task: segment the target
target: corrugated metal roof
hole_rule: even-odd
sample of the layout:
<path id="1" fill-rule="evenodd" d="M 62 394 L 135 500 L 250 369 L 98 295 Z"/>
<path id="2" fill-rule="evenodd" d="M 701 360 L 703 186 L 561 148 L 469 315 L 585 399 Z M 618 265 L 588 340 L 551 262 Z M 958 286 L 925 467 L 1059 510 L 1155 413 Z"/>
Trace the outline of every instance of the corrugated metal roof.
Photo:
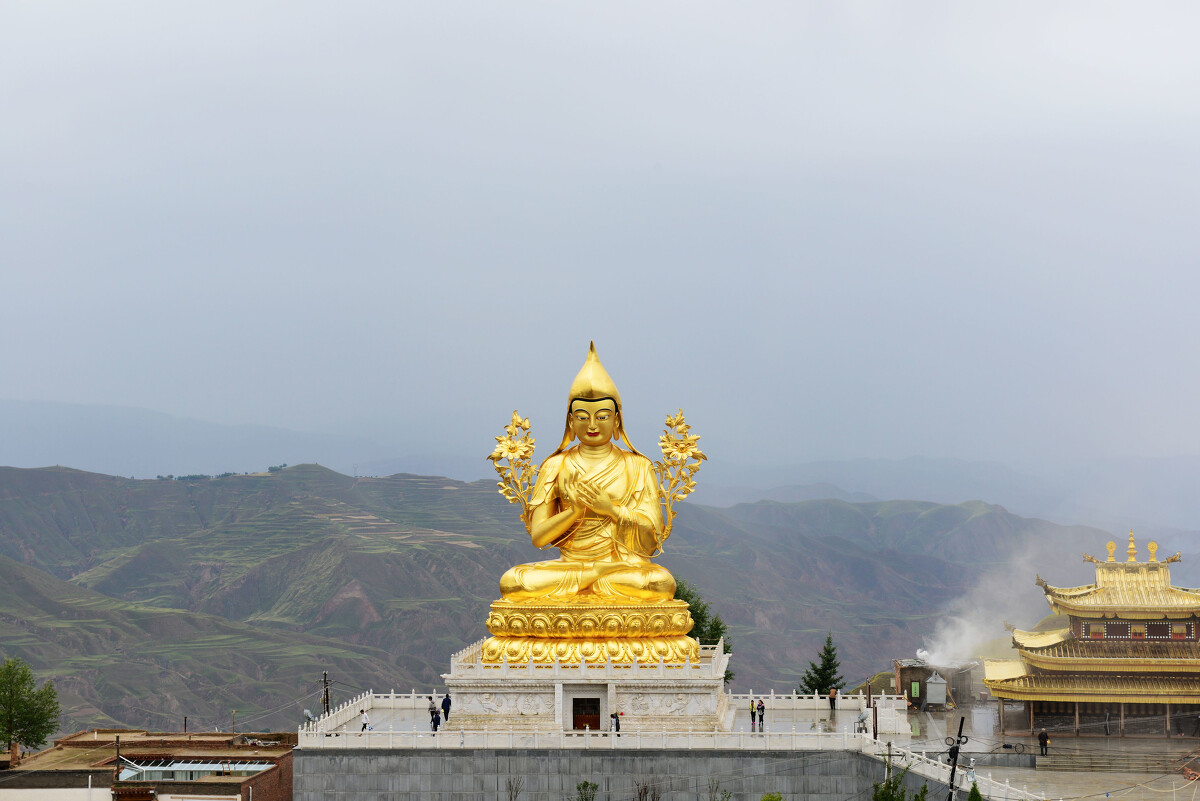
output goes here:
<path id="1" fill-rule="evenodd" d="M 215 761 L 211 760 L 165 759 L 127 759 L 122 756 L 120 780 L 157 781 L 194 781 L 208 776 L 223 775 L 242 777 L 254 775 L 275 766 L 270 762 L 241 762 L 234 760 Z"/>

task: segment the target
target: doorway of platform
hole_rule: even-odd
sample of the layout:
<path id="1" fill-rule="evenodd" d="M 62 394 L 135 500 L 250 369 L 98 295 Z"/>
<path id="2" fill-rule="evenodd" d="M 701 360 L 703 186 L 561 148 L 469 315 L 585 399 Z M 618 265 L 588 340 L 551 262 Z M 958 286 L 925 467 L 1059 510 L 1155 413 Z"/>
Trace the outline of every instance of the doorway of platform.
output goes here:
<path id="1" fill-rule="evenodd" d="M 574 697 L 572 701 L 572 729 L 577 730 L 584 730 L 599 731 L 601 718 L 600 711 L 600 697 Z"/>

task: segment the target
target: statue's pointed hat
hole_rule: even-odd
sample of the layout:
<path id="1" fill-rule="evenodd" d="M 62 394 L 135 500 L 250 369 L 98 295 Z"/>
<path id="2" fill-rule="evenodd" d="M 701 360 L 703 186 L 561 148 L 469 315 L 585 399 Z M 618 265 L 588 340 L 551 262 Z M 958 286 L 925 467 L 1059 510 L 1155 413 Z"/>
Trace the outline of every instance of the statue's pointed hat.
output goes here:
<path id="1" fill-rule="evenodd" d="M 599 359 L 593 341 L 589 344 L 589 351 L 584 364 L 575 378 L 570 388 L 568 399 L 568 403 L 574 400 L 597 400 L 608 398 L 614 400 L 619 410 L 621 406 L 620 395 L 615 384 Z"/>
<path id="2" fill-rule="evenodd" d="M 615 402 L 618 413 L 615 438 L 619 438 L 632 453 L 641 455 L 631 444 L 625 431 L 621 416 L 622 406 L 620 395 L 615 384 L 599 359 L 592 340 L 585 362 L 572 383 L 568 398 L 568 415 L 571 402 L 575 400 L 599 400 L 610 398 Z M 570 444 L 573 438 L 569 419 L 564 428 L 564 434 L 561 443 L 552 456 L 564 451 Z"/>

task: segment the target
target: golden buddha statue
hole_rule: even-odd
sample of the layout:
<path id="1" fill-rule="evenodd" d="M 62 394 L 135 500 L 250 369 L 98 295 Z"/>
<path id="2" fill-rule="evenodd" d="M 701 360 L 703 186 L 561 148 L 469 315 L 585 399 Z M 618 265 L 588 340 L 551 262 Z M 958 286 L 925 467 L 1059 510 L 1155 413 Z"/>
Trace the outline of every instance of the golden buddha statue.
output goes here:
<path id="1" fill-rule="evenodd" d="M 500 581 L 501 600 L 493 603 L 487 626 L 494 636 L 484 642 L 484 662 L 513 661 L 680 661 L 699 658 L 697 641 L 686 636 L 692 625 L 686 602 L 674 600 L 675 582 L 669 571 L 651 561 L 666 541 L 674 515 L 670 502 L 690 492 L 701 455 L 681 415 L 667 421 L 682 437 L 664 434 L 664 462 L 656 465 L 632 446 L 624 430 L 620 394 L 593 347 L 570 388 L 565 429 L 560 445 L 534 472 L 529 465 L 533 438 L 516 439 L 530 425 L 517 414 L 491 457 L 501 475 L 501 493 L 524 506 L 523 518 L 536 548 L 558 547 L 559 559 L 518 565 L 505 572 Z M 511 467 L 503 469 L 498 460 L 508 459 Z"/>

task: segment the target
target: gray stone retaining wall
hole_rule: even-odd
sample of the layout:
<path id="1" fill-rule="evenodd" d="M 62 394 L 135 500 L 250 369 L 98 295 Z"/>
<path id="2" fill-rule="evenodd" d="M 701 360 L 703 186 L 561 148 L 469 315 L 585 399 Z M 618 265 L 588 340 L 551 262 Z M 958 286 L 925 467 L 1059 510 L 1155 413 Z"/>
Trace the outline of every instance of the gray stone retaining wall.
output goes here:
<path id="1" fill-rule="evenodd" d="M 661 801 L 708 801 L 708 778 L 719 779 L 721 789 L 732 791 L 734 801 L 759 801 L 764 793 L 779 792 L 787 800 L 869 798 L 872 784 L 883 780 L 884 764 L 855 752 L 803 751 L 692 751 L 458 750 L 398 749 L 361 752 L 302 751 L 294 751 L 294 800 L 303 801 L 507 801 L 506 780 L 517 776 L 524 781 L 519 801 L 565 801 L 576 798 L 576 784 L 585 780 L 599 784 L 596 801 L 635 800 L 635 780 L 656 782 L 661 791 Z M 946 794 L 946 785 L 929 781 L 930 798 Z M 905 784 L 915 791 L 924 781 L 910 774 Z"/>

